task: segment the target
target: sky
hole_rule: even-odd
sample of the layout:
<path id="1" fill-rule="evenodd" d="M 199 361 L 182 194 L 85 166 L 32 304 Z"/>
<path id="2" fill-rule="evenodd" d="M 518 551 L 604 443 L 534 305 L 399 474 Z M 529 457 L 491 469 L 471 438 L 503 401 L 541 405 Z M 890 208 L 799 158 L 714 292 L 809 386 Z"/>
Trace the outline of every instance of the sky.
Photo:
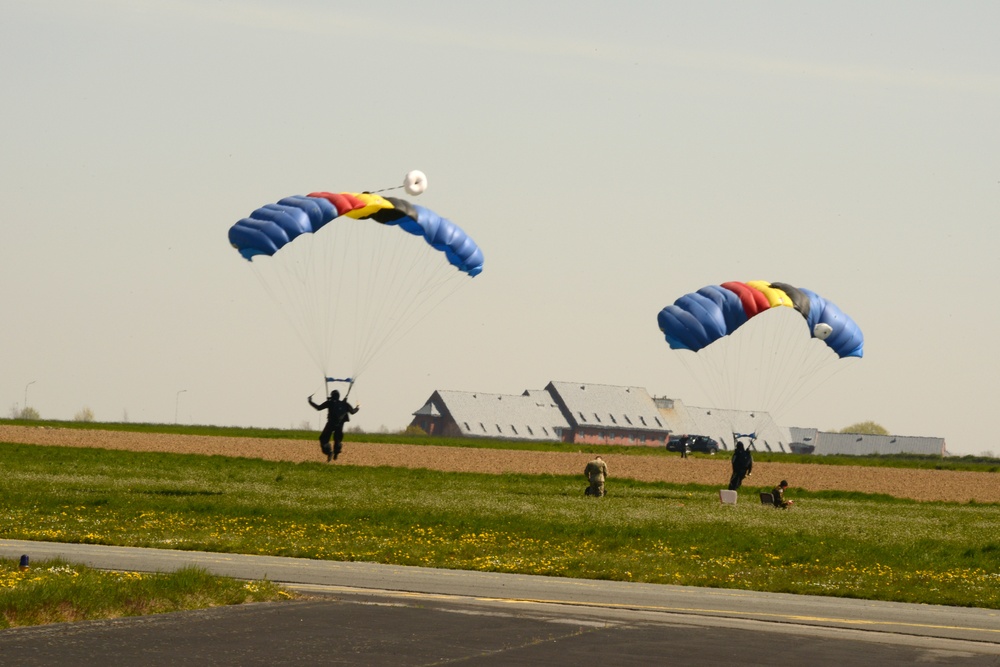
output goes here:
<path id="1" fill-rule="evenodd" d="M 426 173 L 429 187 L 417 202 L 455 221 L 485 252 L 484 270 L 373 361 L 350 395 L 363 406 L 351 423 L 371 431 L 402 429 L 434 390 L 519 394 L 556 380 L 634 386 L 693 405 L 709 405 L 703 383 L 665 342 L 655 323 L 658 311 L 685 293 L 730 280 L 779 281 L 811 289 L 836 302 L 865 332 L 865 356 L 779 411 L 779 424 L 833 430 L 871 419 L 895 434 L 942 437 L 955 455 L 997 451 L 993 418 L 1000 389 L 1000 358 L 991 333 L 1000 330 L 996 292 L 1000 251 L 1000 5 L 993 2 L 668 2 L 556 0 L 506 3 L 282 0 L 0 0 L 0 192 L 4 208 L 0 266 L 0 407 L 5 417 L 26 403 L 47 419 L 72 419 L 86 408 L 100 421 L 162 422 L 287 428 L 319 424 L 305 397 L 323 388 L 321 373 L 225 236 L 232 224 L 266 202 L 318 190 L 359 192 L 395 186 L 414 168 Z"/>

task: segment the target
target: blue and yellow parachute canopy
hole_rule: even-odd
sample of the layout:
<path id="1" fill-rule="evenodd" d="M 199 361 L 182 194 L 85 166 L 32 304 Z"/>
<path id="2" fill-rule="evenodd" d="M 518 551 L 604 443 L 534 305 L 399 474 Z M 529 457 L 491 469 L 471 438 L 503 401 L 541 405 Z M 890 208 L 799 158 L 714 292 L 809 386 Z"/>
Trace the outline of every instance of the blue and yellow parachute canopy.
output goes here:
<path id="1" fill-rule="evenodd" d="M 733 332 L 755 316 L 777 307 L 792 307 L 804 317 L 811 336 L 822 340 L 840 357 L 862 357 L 864 341 L 860 328 L 834 304 L 809 290 L 777 282 L 751 281 L 746 283 L 731 282 L 707 286 L 677 299 L 673 304 L 662 309 L 658 315 L 658 324 L 671 348 L 698 351 Z"/>
<path id="2" fill-rule="evenodd" d="M 341 193 L 315 192 L 305 196 L 291 196 L 261 207 L 232 226 L 229 231 L 229 241 L 248 261 L 259 255 L 272 256 L 301 235 L 317 232 L 325 225 L 339 216 L 346 216 L 360 220 L 369 219 L 381 224 L 396 226 L 415 236 L 421 236 L 434 248 L 444 253 L 448 261 L 461 271 L 471 276 L 479 275 L 483 268 L 483 253 L 474 241 L 458 226 L 430 210 L 405 200 L 368 193 Z"/>

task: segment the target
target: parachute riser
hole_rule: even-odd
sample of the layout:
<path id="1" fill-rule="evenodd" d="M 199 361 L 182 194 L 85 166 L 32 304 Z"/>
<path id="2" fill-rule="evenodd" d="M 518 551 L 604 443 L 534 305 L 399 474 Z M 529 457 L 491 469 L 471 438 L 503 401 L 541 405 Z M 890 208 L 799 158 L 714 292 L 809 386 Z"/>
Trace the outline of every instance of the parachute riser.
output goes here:
<path id="1" fill-rule="evenodd" d="M 325 390 L 327 398 L 330 394 L 329 385 L 332 382 L 344 382 L 349 384 L 348 388 L 345 394 L 342 398 L 342 400 L 346 400 L 350 393 L 354 383 L 354 379 L 349 377 L 347 378 L 343 378 L 325 377 Z"/>
<path id="2" fill-rule="evenodd" d="M 734 430 L 732 433 L 733 436 L 734 448 L 741 438 L 749 438 L 749 443 L 748 450 L 755 450 L 755 442 L 757 438 L 756 432 L 748 434 L 736 433 Z"/>

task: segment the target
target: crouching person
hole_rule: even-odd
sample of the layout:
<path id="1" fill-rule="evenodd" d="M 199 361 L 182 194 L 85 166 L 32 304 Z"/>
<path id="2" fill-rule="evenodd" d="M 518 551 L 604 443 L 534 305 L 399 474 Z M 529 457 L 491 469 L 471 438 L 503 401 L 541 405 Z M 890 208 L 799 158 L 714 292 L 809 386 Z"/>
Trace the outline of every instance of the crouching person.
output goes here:
<path id="1" fill-rule="evenodd" d="M 782 480 L 772 491 L 772 498 L 775 507 L 785 509 L 789 508 L 795 501 L 784 499 L 784 490 L 788 487 L 788 483 L 786 480 Z"/>
<path id="2" fill-rule="evenodd" d="M 608 474 L 608 470 L 606 465 L 601 456 L 595 456 L 597 457 L 586 464 L 584 475 L 588 478 L 589 486 L 586 491 L 587 496 L 601 497 L 605 495 L 605 480 Z"/>

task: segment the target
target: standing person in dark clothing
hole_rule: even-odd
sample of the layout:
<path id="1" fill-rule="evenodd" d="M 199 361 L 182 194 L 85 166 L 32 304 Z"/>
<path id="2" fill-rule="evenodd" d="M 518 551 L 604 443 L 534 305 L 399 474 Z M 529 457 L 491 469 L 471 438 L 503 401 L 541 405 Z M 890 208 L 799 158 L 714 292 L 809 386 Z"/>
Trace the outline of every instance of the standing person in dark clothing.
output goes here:
<path id="1" fill-rule="evenodd" d="M 736 490 L 740 488 L 744 478 L 752 474 L 753 460 L 752 455 L 749 449 L 747 449 L 742 441 L 737 441 L 736 448 L 731 460 L 732 466 L 732 475 L 728 486 L 729 490 Z"/>
<path id="2" fill-rule="evenodd" d="M 313 394 L 308 397 L 309 404 L 317 411 L 327 409 L 327 422 L 319 438 L 322 452 L 327 455 L 327 461 L 336 460 L 342 449 L 343 432 L 344 424 L 350 420 L 350 415 L 357 413 L 360 408 L 360 404 L 353 407 L 345 400 L 341 400 L 339 391 L 335 390 L 330 393 L 329 399 L 321 404 L 316 404 L 313 400 Z M 334 441 L 334 445 L 332 451 L 330 445 L 331 433 Z"/>

